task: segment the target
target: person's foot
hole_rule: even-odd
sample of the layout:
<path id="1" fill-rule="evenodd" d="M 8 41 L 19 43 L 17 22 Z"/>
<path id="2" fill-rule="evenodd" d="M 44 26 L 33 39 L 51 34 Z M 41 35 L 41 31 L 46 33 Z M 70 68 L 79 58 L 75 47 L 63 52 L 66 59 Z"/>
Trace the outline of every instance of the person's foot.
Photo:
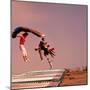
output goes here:
<path id="1" fill-rule="evenodd" d="M 24 59 L 24 62 L 27 62 L 27 59 Z"/>
<path id="2" fill-rule="evenodd" d="M 30 59 L 28 57 L 27 62 L 30 62 Z"/>
<path id="3" fill-rule="evenodd" d="M 26 62 L 27 62 L 31 61 L 28 59 L 23 60 Z"/>
<path id="4" fill-rule="evenodd" d="M 52 69 L 52 66 L 50 66 L 50 69 Z"/>
<path id="5" fill-rule="evenodd" d="M 28 62 L 28 60 L 25 60 L 25 62 Z"/>

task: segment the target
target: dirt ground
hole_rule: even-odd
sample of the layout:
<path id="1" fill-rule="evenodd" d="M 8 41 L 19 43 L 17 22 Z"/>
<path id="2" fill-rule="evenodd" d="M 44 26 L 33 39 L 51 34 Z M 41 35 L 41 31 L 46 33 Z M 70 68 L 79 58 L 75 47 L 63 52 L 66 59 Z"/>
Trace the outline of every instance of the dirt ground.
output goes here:
<path id="1" fill-rule="evenodd" d="M 87 80 L 88 76 L 87 75 L 87 71 L 71 71 L 66 73 L 65 74 L 64 79 L 61 85 L 62 86 L 67 86 L 80 85 L 86 85 L 87 84 Z"/>

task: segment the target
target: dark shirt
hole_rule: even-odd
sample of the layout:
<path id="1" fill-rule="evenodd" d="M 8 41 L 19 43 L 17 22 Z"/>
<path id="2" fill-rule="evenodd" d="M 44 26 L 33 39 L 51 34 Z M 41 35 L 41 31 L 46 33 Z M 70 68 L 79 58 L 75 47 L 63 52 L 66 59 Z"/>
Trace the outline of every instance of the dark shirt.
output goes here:
<path id="1" fill-rule="evenodd" d="M 44 54 L 45 56 L 49 54 L 48 48 L 45 47 L 45 42 L 44 41 L 40 41 L 39 48 L 42 50 L 44 50 Z"/>

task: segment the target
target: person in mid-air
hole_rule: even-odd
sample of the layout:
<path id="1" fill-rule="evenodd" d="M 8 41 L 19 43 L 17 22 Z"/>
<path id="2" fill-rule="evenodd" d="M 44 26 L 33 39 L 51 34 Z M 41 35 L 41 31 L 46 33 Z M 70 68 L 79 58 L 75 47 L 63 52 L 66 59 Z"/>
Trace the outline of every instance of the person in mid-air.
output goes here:
<path id="1" fill-rule="evenodd" d="M 46 56 L 50 54 L 53 58 L 55 56 L 54 52 L 55 54 L 54 50 L 56 50 L 54 48 L 50 48 L 50 46 L 46 41 L 45 43 L 45 39 L 43 37 L 41 42 L 40 40 L 39 47 L 40 49 L 44 51 L 44 56 Z"/>
<path id="2" fill-rule="evenodd" d="M 39 43 L 38 48 L 35 48 L 35 50 L 43 50 L 44 51 L 44 56 L 46 56 L 49 55 L 50 53 L 51 57 L 54 57 L 55 56 L 55 51 L 54 51 L 55 49 L 54 48 L 50 48 L 50 45 L 45 41 L 45 38 L 42 38 L 42 40 L 40 41 L 40 43 Z M 50 49 L 49 48 L 50 48 Z"/>
<path id="3" fill-rule="evenodd" d="M 42 53 L 41 55 L 41 50 L 45 51 L 44 52 L 44 56 L 48 59 L 47 60 L 50 66 L 50 69 L 52 69 L 52 64 L 48 57 L 49 53 L 50 54 L 52 58 L 53 57 L 55 56 L 54 52 L 55 54 L 54 50 L 56 49 L 52 48 L 49 49 L 50 45 L 45 41 L 45 37 L 44 39 L 43 37 L 39 44 L 37 49 L 36 47 L 35 49 L 36 51 L 39 50 L 39 52 L 41 60 L 43 60 Z"/>
<path id="4" fill-rule="evenodd" d="M 43 50 L 44 52 L 44 56 L 47 56 L 49 53 L 47 45 L 47 41 L 46 43 L 45 38 L 42 38 L 42 39 L 39 44 L 38 47 L 39 48 L 35 48 L 36 52 L 38 50 Z"/>
<path id="5" fill-rule="evenodd" d="M 28 58 L 26 49 L 24 45 L 26 40 L 26 38 L 28 35 L 28 33 L 26 32 L 22 34 L 17 36 L 18 38 L 19 36 L 19 45 L 20 49 L 22 52 L 24 61 L 27 62 L 29 59 Z"/>

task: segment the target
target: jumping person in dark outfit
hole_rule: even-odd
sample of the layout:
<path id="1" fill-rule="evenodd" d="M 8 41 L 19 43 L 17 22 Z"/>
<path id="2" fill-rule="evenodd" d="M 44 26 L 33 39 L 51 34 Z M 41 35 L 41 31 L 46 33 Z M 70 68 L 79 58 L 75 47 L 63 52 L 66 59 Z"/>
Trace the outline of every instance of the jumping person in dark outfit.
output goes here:
<path id="1" fill-rule="evenodd" d="M 55 55 L 55 51 L 54 50 L 56 49 L 52 48 L 49 49 L 50 45 L 46 42 L 45 43 L 45 39 L 43 37 L 38 46 L 39 47 L 34 49 L 37 51 L 38 50 L 43 50 L 44 52 L 44 56 L 46 56 L 50 54 L 52 58 L 53 56 L 53 59 Z"/>
<path id="2" fill-rule="evenodd" d="M 47 41 L 46 43 L 44 38 L 43 37 L 41 42 L 40 40 L 39 47 L 40 49 L 44 51 L 44 56 L 47 56 L 49 53 L 47 45 Z"/>
<path id="3" fill-rule="evenodd" d="M 41 60 L 43 60 L 41 53 L 41 49 L 42 50 L 44 51 L 44 55 L 47 59 L 48 62 L 50 66 L 50 70 L 52 67 L 52 66 L 51 62 L 47 56 L 50 54 L 53 58 L 55 55 L 53 50 L 55 49 L 53 48 L 49 49 L 50 45 L 48 45 L 47 41 L 46 43 L 44 38 L 43 37 L 39 44 L 38 46 L 39 47 L 34 50 L 38 50 L 40 55 Z"/>

